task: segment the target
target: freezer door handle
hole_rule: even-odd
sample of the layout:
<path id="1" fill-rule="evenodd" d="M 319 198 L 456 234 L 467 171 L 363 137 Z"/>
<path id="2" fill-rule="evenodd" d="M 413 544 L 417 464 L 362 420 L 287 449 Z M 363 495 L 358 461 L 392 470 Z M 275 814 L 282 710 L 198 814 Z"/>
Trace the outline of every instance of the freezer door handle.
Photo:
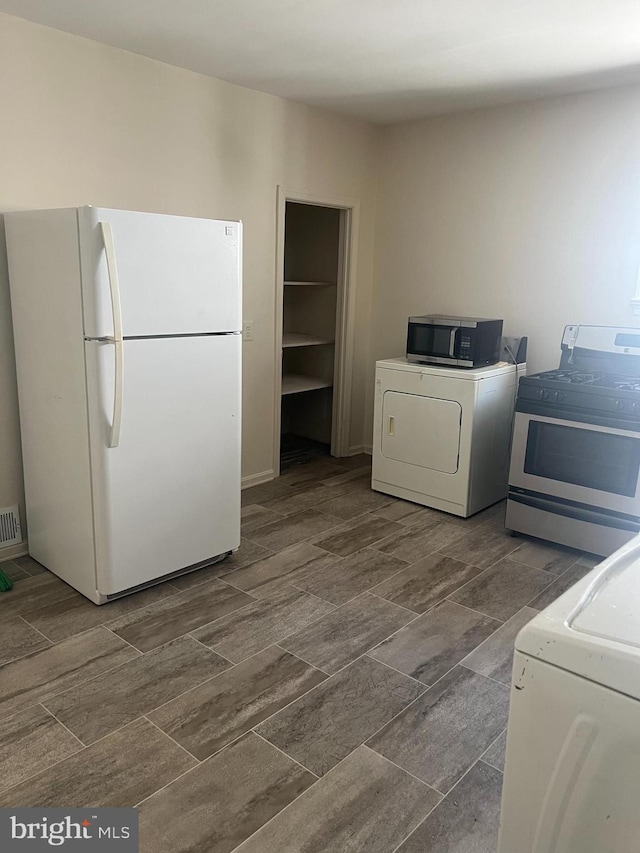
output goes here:
<path id="1" fill-rule="evenodd" d="M 114 344 L 115 358 L 113 411 L 111 430 L 109 440 L 109 447 L 113 448 L 118 446 L 119 442 L 122 416 L 123 394 L 123 350 L 122 317 L 119 284 L 111 223 L 102 221 L 100 224 L 105 252 L 110 289 L 113 323 L 113 337 L 106 338 L 108 342 Z"/>
<path id="2" fill-rule="evenodd" d="M 122 318 L 118 275 L 112 229 L 110 223 L 102 221 L 100 224 L 105 251 L 110 292 L 113 322 L 113 337 L 115 341 L 122 341 Z"/>

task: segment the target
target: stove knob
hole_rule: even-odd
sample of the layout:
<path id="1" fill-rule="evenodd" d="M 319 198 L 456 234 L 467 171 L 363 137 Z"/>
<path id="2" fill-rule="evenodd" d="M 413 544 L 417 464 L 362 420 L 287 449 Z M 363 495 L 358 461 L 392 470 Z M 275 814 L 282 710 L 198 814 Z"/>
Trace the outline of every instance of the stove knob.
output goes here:
<path id="1" fill-rule="evenodd" d="M 549 398 L 549 391 L 544 388 L 539 391 L 539 398 L 543 400 L 545 400 Z"/>
<path id="2" fill-rule="evenodd" d="M 554 394 L 554 400 L 557 402 L 562 402 L 565 398 L 565 394 L 561 392 L 557 391 Z"/>
<path id="3" fill-rule="evenodd" d="M 621 411 L 625 410 L 625 405 L 624 401 L 620 400 L 616 400 L 615 402 L 615 406 L 616 410 Z"/>
<path id="4" fill-rule="evenodd" d="M 638 411 L 638 403 L 634 402 L 632 402 L 630 406 L 630 409 L 632 413 L 637 413 Z"/>

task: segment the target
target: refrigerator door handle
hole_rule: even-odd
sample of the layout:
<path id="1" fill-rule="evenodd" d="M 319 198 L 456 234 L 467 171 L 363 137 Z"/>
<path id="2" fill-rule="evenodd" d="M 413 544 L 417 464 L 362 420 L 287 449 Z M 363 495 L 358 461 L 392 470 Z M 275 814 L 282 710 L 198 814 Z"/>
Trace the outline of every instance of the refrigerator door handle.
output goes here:
<path id="1" fill-rule="evenodd" d="M 100 224 L 105 251 L 110 290 L 113 324 L 113 337 L 106 338 L 108 342 L 114 344 L 115 356 L 114 390 L 112 423 L 109 441 L 109 447 L 114 448 L 119 444 L 122 415 L 123 395 L 123 372 L 124 368 L 123 355 L 122 316 L 118 276 L 111 223 L 102 221 Z"/>
<path id="2" fill-rule="evenodd" d="M 123 342 L 114 340 L 115 354 L 114 404 L 111 430 L 109 442 L 109 447 L 114 448 L 118 446 L 120 438 L 120 433 L 122 416 L 123 398 Z"/>

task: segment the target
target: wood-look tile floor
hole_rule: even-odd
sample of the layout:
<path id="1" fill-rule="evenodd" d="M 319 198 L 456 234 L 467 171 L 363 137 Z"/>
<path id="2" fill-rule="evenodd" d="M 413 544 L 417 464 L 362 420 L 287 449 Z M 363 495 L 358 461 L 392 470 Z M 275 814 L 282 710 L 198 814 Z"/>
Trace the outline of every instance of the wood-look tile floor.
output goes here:
<path id="1" fill-rule="evenodd" d="M 368 457 L 319 461 L 289 469 L 278 480 L 243 492 L 242 547 L 226 561 L 97 608 L 27 556 L 1 566 L 16 581 L 12 592 L 0 594 L 0 806 L 139 806 L 142 853 L 495 853 L 514 638 L 524 624 L 595 565 L 594 557 L 504 532 L 502 504 L 464 520 L 371 491 Z"/>

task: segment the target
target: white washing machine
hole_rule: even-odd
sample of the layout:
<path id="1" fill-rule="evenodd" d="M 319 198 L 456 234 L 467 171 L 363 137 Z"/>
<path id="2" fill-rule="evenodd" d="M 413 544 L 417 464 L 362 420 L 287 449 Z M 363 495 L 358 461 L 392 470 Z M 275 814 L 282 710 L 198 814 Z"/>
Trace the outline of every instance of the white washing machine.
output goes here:
<path id="1" fill-rule="evenodd" d="M 468 516 L 504 498 L 507 492 L 511 429 L 518 378 L 526 372 L 526 364 L 513 365 L 503 362 L 476 370 L 415 364 L 398 357 L 376 362 L 372 482 L 372 489 L 461 516 Z"/>
<path id="2" fill-rule="evenodd" d="M 516 639 L 503 794 L 499 853 L 636 853 L 640 848 L 640 535 L 609 557 L 524 627 Z"/>

